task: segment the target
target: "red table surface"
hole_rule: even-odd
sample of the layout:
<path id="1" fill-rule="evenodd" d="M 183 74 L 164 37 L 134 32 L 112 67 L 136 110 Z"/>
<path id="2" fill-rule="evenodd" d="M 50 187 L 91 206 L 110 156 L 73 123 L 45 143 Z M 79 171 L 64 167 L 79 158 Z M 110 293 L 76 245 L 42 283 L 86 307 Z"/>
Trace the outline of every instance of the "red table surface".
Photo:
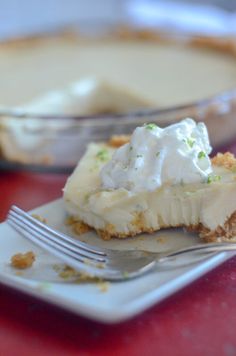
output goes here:
<path id="1" fill-rule="evenodd" d="M 6 287 L 0 284 L 0 356 L 23 355 L 103 355 L 167 355 L 225 355 L 229 356 L 236 355 L 236 257 L 228 261 L 163 302 L 155 306 L 131 320 L 115 325 L 105 325 L 82 318 Z M 16 204 L 25 209 L 30 209 L 47 202 L 60 196 L 66 177 L 62 175 L 0 172 L 0 179 L 1 194 L 0 199 L 0 220 L 4 219 L 11 204 Z"/>

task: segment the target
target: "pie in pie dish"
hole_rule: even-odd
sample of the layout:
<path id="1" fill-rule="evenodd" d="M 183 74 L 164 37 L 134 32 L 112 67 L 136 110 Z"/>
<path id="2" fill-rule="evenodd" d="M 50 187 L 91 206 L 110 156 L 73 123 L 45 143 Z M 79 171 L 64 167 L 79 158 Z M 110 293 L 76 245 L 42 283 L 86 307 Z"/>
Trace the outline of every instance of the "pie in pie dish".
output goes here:
<path id="1" fill-rule="evenodd" d="M 64 190 L 64 199 L 66 208 L 69 214 L 76 221 L 80 221 L 92 228 L 104 239 L 132 237 L 140 233 L 151 233 L 163 228 L 178 227 L 185 227 L 191 231 L 199 233 L 200 237 L 206 241 L 234 240 L 236 235 L 236 160 L 231 153 L 218 154 L 210 160 L 208 155 L 211 150 L 205 125 L 201 123 L 197 124 L 191 119 L 187 119 L 163 129 L 151 124 L 136 128 L 131 137 L 126 136 L 112 138 L 108 143 L 91 143 L 75 170 L 66 183 Z"/>
<path id="2" fill-rule="evenodd" d="M 166 108 L 195 103 L 199 100 L 206 99 L 236 87 L 235 43 L 233 39 L 208 38 L 202 39 L 168 37 L 154 32 L 125 30 L 95 38 L 86 38 L 77 34 L 66 34 L 50 35 L 1 43 L 0 72 L 1 77 L 0 88 L 1 106 L 9 108 L 18 108 L 31 114 L 60 115 L 86 115 L 108 113 L 125 113 L 143 108 Z M 58 150 L 58 141 L 63 142 L 63 134 L 60 130 L 60 140 L 57 132 L 48 120 L 27 119 L 9 116 L 0 119 L 0 158 L 10 161 L 28 164 L 33 163 L 46 165 L 60 162 L 60 155 L 54 155 Z M 234 97 L 228 97 L 223 102 L 213 101 L 209 107 L 201 107 L 190 105 L 184 113 L 170 111 L 170 115 L 162 115 L 148 120 L 158 120 L 159 124 L 165 126 L 180 119 L 183 115 L 192 116 L 207 123 L 212 142 L 217 145 L 227 142 L 235 136 L 235 106 Z M 88 78 L 92 78 L 90 90 L 82 92 L 78 89 L 85 78 L 85 85 Z M 121 130 L 115 127 L 117 134 Z M 68 161 L 72 158 L 68 153 Z M 67 130 L 64 135 L 68 137 Z M 71 140 L 75 134 L 71 134 Z"/>
<path id="3" fill-rule="evenodd" d="M 1 43 L 0 72 L 1 77 L 0 88 L 1 105 L 10 107 L 21 106 L 55 89 L 65 88 L 72 82 L 86 78 L 94 78 L 99 81 L 104 81 L 127 89 L 149 103 L 154 107 L 167 107 L 192 103 L 198 100 L 205 99 L 221 92 L 235 88 L 236 84 L 235 52 L 236 46 L 234 39 L 220 38 L 198 38 L 187 37 L 179 38 L 175 35 L 169 37 L 153 32 L 148 33 L 143 31 L 128 30 L 122 32 L 88 38 L 76 34 L 66 35 L 61 34 L 44 36 Z M 47 115 L 47 105 L 43 111 Z"/>

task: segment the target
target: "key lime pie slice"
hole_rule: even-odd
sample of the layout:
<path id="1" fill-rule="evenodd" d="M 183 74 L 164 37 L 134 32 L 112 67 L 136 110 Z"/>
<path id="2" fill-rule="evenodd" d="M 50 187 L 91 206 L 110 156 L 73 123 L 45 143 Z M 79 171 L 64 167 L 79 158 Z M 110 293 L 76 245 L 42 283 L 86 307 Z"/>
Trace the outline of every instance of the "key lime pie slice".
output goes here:
<path id="1" fill-rule="evenodd" d="M 205 123 L 196 123 L 190 118 L 162 129 L 154 124 L 147 124 L 136 128 L 130 138 L 124 137 L 116 138 L 107 143 L 91 143 L 88 147 L 86 152 L 73 173 L 69 178 L 64 189 L 64 197 L 65 205 L 69 215 L 95 229 L 102 238 L 109 239 L 113 237 L 122 238 L 131 237 L 143 232 L 151 233 L 164 228 L 185 226 L 192 231 L 198 232 L 205 241 L 230 240 L 234 239 L 236 235 L 236 160 L 231 153 L 219 154 L 211 160 L 209 156 L 211 148 Z M 129 141 L 118 148 L 113 147 L 125 142 Z"/>

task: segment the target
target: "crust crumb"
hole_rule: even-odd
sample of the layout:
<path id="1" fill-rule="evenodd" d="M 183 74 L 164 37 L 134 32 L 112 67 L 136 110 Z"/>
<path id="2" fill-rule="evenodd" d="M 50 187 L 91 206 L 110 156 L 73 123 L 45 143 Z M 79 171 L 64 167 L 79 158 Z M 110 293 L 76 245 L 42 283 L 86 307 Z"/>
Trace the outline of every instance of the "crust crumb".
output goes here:
<path id="1" fill-rule="evenodd" d="M 120 26 L 119 27 L 116 32 L 116 35 L 123 40 L 134 40 L 153 41 L 164 41 L 162 34 L 157 32 L 158 31 L 154 31 L 147 29 L 134 30 L 127 26 L 122 26 L 124 25 Z"/>
<path id="2" fill-rule="evenodd" d="M 213 37 L 208 37 L 202 36 L 204 37 L 199 37 L 195 38 L 190 41 L 190 45 L 194 46 L 195 47 L 203 47 L 208 48 L 225 53 L 227 53 L 235 55 L 236 47 L 235 42 L 234 40 L 230 38 L 226 39 L 222 39 Z"/>
<path id="3" fill-rule="evenodd" d="M 110 283 L 106 281 L 99 277 L 94 276 L 84 272 L 79 272 L 74 269 L 74 268 L 67 265 L 64 265 L 63 267 L 55 265 L 54 268 L 58 273 L 59 277 L 67 281 L 74 279 L 76 283 L 80 284 L 87 283 L 94 283 L 98 287 L 100 291 L 104 293 L 108 291 L 110 284 Z"/>
<path id="4" fill-rule="evenodd" d="M 60 270 L 59 276 L 63 279 L 67 279 L 72 278 L 78 275 L 78 272 L 73 268 L 67 265 L 66 264 L 61 272 Z"/>
<path id="5" fill-rule="evenodd" d="M 218 166 L 223 166 L 224 168 L 232 170 L 236 169 L 236 160 L 235 156 L 231 153 L 229 152 L 225 152 L 227 153 L 219 153 L 211 159 L 213 165 Z"/>
<path id="6" fill-rule="evenodd" d="M 134 235 L 137 234 L 145 232 L 146 233 L 153 233 L 153 232 L 158 230 L 159 229 L 147 228 L 145 221 L 145 218 L 143 212 L 138 212 L 134 214 L 136 215 L 135 216 L 131 224 L 136 228 Z"/>
<path id="7" fill-rule="evenodd" d="M 130 135 L 113 135 L 108 142 L 108 145 L 114 147 L 114 148 L 118 148 L 118 147 L 122 146 L 130 141 Z"/>
<path id="8" fill-rule="evenodd" d="M 106 228 L 103 230 L 100 229 L 96 230 L 97 234 L 104 240 L 110 240 L 115 234 L 116 236 L 116 233 L 115 228 L 113 224 L 108 224 L 104 227 Z"/>
<path id="9" fill-rule="evenodd" d="M 77 220 L 72 216 L 67 216 L 69 217 L 66 217 L 65 221 L 65 225 L 69 225 L 68 226 L 72 225 L 77 222 L 79 221 Z"/>
<path id="10" fill-rule="evenodd" d="M 71 226 L 73 230 L 77 235 L 81 235 L 93 229 L 90 226 L 83 222 L 75 219 L 74 217 L 70 216 L 65 220 L 65 224 Z"/>
<path id="11" fill-rule="evenodd" d="M 226 221 L 223 226 L 218 226 L 215 230 L 211 230 L 205 226 L 201 223 L 194 225 L 184 225 L 168 226 L 164 225 L 160 227 L 162 228 L 179 227 L 186 228 L 187 231 L 199 234 L 199 237 L 206 242 L 214 242 L 227 241 L 229 242 L 236 241 L 236 210 Z M 104 230 L 95 230 L 101 238 L 105 240 L 109 240 L 112 238 L 117 238 L 121 239 L 126 238 L 130 238 L 136 236 L 141 233 L 152 233 L 161 229 L 159 228 L 157 229 L 149 228 L 143 224 L 141 220 L 138 220 L 137 216 L 132 223 L 138 228 L 127 233 L 120 233 L 114 230 L 114 226 L 110 224 L 107 225 Z M 158 237 L 157 242 L 164 243 L 164 239 Z M 112 229 L 107 226 L 111 225 Z M 135 224 L 137 221 L 137 227 Z"/>
<path id="12" fill-rule="evenodd" d="M 68 265 L 64 265 L 61 269 L 61 266 L 54 266 L 58 273 L 59 277 L 65 280 L 69 280 L 72 278 L 76 280 L 76 283 L 89 282 L 93 282 L 98 280 L 98 278 L 91 275 L 87 273 L 83 272 L 79 272 L 72 267 Z"/>
<path id="13" fill-rule="evenodd" d="M 142 232 L 144 229 L 145 221 L 144 217 L 143 212 L 137 212 L 139 213 L 135 213 L 135 216 L 131 224 L 135 226 L 136 227 L 138 231 Z"/>
<path id="14" fill-rule="evenodd" d="M 46 155 L 42 156 L 42 157 L 40 161 L 40 163 L 47 165 L 52 165 L 54 162 L 54 157 L 51 155 Z"/>
<path id="15" fill-rule="evenodd" d="M 91 227 L 90 227 L 86 224 L 82 222 L 77 222 L 73 224 L 73 229 L 76 234 L 81 235 L 85 233 L 86 233 L 91 230 Z"/>
<path id="16" fill-rule="evenodd" d="M 98 287 L 100 291 L 104 293 L 107 292 L 110 286 L 110 283 L 105 281 L 103 282 L 98 283 Z"/>
<path id="17" fill-rule="evenodd" d="M 18 269 L 23 269 L 30 268 L 33 264 L 35 260 L 35 254 L 31 251 L 29 251 L 25 253 L 18 253 L 12 256 L 11 259 L 11 266 Z"/>
<path id="18" fill-rule="evenodd" d="M 103 230 L 96 230 L 97 234 L 104 240 L 109 240 L 112 238 L 116 238 L 120 239 L 129 238 L 133 237 L 141 233 L 152 233 L 155 231 L 160 230 L 158 229 L 156 230 L 152 228 L 147 228 L 147 227 L 144 222 L 144 219 L 142 213 L 137 213 L 134 218 L 131 224 L 136 228 L 128 232 L 117 232 L 112 224 L 107 224 Z"/>
<path id="19" fill-rule="evenodd" d="M 236 210 L 227 220 L 224 224 L 223 226 L 217 226 L 216 230 L 211 230 L 200 223 L 197 225 L 188 226 L 186 227 L 189 232 L 194 232 L 199 234 L 200 238 L 201 238 L 206 242 L 235 241 L 236 239 Z"/>
<path id="20" fill-rule="evenodd" d="M 37 214 L 32 214 L 31 216 L 37 220 L 45 224 L 47 224 L 47 222 L 46 218 L 43 217 Z"/>

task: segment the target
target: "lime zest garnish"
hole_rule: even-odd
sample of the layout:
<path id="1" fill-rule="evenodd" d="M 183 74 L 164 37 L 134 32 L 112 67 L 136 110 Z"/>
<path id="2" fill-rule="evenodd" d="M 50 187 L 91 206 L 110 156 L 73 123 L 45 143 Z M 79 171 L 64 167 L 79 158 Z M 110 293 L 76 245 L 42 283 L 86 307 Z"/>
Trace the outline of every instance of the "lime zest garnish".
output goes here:
<path id="1" fill-rule="evenodd" d="M 157 125 L 153 123 L 147 123 L 149 124 L 144 124 L 145 128 L 149 130 L 154 130 L 152 129 L 157 128 Z"/>
<path id="2" fill-rule="evenodd" d="M 108 160 L 109 158 L 109 153 L 107 149 L 101 149 L 101 150 L 97 152 L 96 157 L 97 158 L 101 161 L 103 162 Z"/>
<path id="3" fill-rule="evenodd" d="M 126 271 L 125 271 L 122 273 L 124 278 L 128 278 L 129 277 L 129 273 Z"/>
<path id="4" fill-rule="evenodd" d="M 195 143 L 195 140 L 191 138 L 187 138 L 187 140 L 186 141 L 190 148 L 192 148 Z"/>
<path id="5" fill-rule="evenodd" d="M 221 180 L 221 176 L 219 175 L 209 175 L 207 179 L 207 183 L 209 184 L 213 182 L 216 182 Z"/>
<path id="6" fill-rule="evenodd" d="M 183 139 L 181 140 L 191 148 L 193 147 L 196 142 L 196 140 L 195 139 L 190 137 L 191 138 Z"/>
<path id="7" fill-rule="evenodd" d="M 198 154 L 198 159 L 201 159 L 206 157 L 206 153 L 204 151 L 200 151 Z"/>

